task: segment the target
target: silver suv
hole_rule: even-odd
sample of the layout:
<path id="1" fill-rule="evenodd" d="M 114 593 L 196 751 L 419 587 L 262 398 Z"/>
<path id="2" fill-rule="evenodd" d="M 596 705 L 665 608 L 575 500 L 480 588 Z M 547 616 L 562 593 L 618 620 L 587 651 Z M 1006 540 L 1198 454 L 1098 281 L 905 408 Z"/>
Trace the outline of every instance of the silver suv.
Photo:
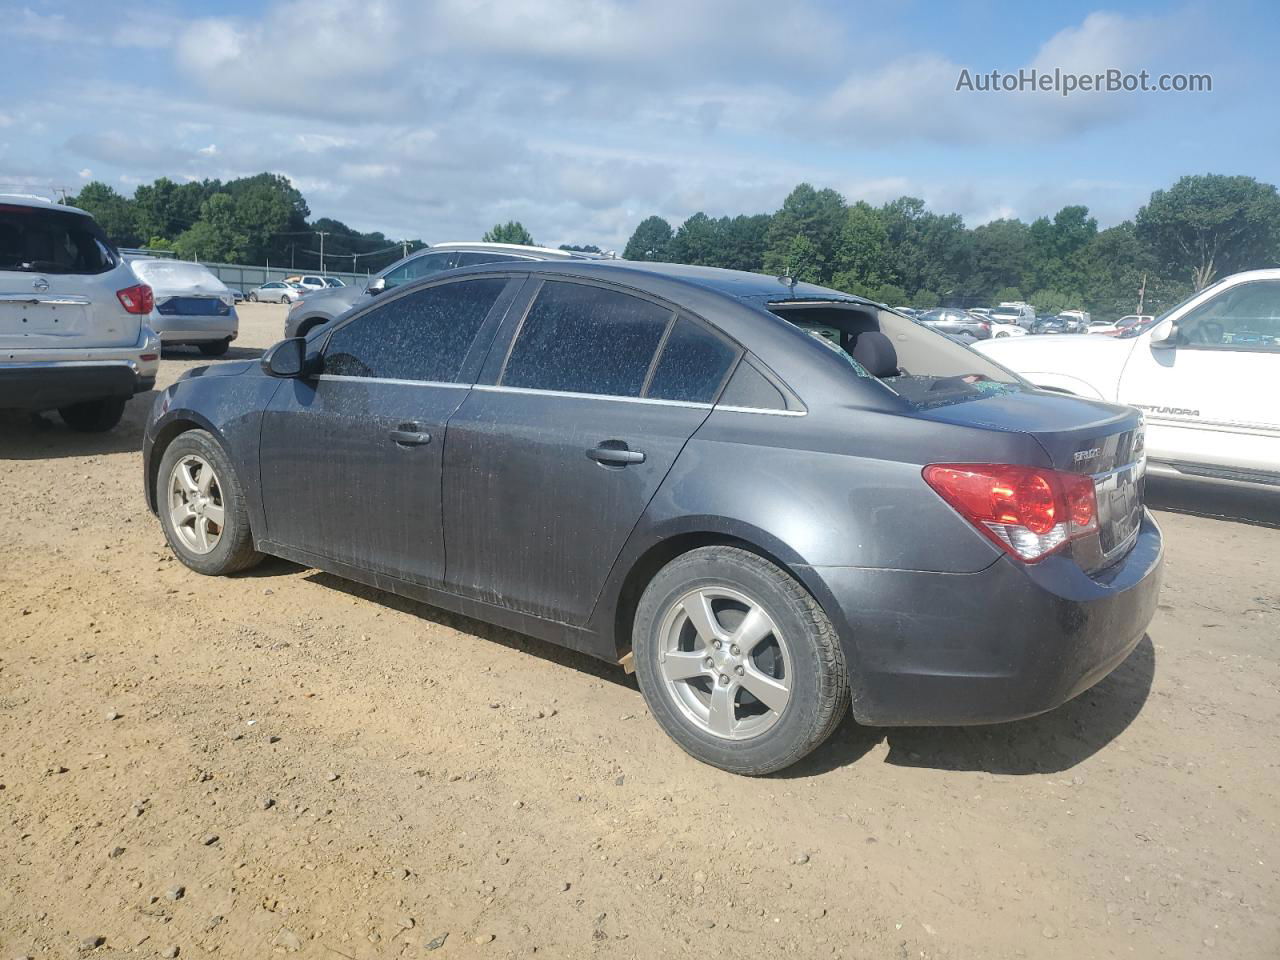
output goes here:
<path id="1" fill-rule="evenodd" d="M 107 431 L 119 422 L 128 398 L 153 387 L 159 364 L 161 343 L 152 326 L 154 299 L 150 286 L 142 284 L 88 212 L 28 195 L 0 195 L 0 408 L 37 411 L 55 408 L 71 429 L 88 432 Z"/>
<path id="2" fill-rule="evenodd" d="M 362 301 L 365 296 L 376 295 L 413 280 L 454 268 L 505 261 L 584 260 L 609 259 L 606 255 L 531 246 L 497 243 L 450 242 L 432 245 L 416 252 L 391 265 L 375 276 L 363 287 L 351 286 L 305 293 L 291 307 L 285 323 L 285 338 L 304 336 L 321 324 L 326 323 Z"/>

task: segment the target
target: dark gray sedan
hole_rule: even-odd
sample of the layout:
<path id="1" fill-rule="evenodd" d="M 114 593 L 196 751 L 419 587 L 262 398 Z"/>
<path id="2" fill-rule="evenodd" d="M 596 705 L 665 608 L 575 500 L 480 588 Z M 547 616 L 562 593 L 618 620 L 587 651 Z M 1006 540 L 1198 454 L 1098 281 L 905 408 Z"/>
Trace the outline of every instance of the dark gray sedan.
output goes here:
<path id="1" fill-rule="evenodd" d="M 957 308 L 940 308 L 921 313 L 916 319 L 939 332 L 954 336 L 970 337 L 975 340 L 989 339 L 992 335 L 991 323 L 988 319 Z"/>
<path id="2" fill-rule="evenodd" d="M 1143 422 L 1134 409 L 1039 391 L 985 358 L 891 311 L 854 296 L 771 277 L 696 267 L 616 261 L 510 263 L 468 268 L 404 285 L 306 337 L 281 341 L 260 360 L 196 368 L 159 394 L 143 439 L 145 494 L 178 558 L 201 574 L 235 574 L 271 554 L 565 645 L 633 670 L 654 718 L 696 758 L 738 773 L 761 774 L 790 765 L 823 742 L 850 708 L 857 722 L 879 725 L 958 724 L 1009 720 L 1050 709 L 1102 679 L 1137 645 L 1156 607 L 1162 561 L 1161 533 L 1143 506 Z"/>

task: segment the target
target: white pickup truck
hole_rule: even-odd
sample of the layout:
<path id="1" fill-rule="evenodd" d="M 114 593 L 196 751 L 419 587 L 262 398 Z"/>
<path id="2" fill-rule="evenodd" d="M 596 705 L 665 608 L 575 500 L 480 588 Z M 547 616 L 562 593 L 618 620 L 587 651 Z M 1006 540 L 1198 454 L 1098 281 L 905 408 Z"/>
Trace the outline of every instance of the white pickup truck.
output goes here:
<path id="1" fill-rule="evenodd" d="M 1121 403 L 1144 410 L 1146 418 L 1146 450 L 1150 473 L 1280 491 L 1280 268 L 1232 275 L 1193 295 L 1134 336 L 1060 337 L 1035 336 L 978 342 L 973 347 L 1042 388 Z"/>

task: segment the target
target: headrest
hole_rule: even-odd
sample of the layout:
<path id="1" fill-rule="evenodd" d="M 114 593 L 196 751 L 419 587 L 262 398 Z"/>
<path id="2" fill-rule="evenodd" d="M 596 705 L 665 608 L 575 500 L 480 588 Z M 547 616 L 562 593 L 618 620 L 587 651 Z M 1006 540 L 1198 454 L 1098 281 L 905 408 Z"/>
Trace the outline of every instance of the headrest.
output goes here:
<path id="1" fill-rule="evenodd" d="M 871 330 L 862 332 L 857 336 L 852 353 L 853 358 L 873 376 L 879 378 L 896 376 L 899 372 L 896 351 L 889 337 L 879 331 Z"/>

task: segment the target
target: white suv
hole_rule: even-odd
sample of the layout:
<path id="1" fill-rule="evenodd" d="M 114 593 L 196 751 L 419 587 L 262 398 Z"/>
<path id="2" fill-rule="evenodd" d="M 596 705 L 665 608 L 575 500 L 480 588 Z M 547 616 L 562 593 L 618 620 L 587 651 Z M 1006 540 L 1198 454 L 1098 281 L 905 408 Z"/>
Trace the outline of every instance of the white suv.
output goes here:
<path id="1" fill-rule="evenodd" d="M 90 432 L 109 430 L 120 421 L 126 401 L 135 394 L 152 388 L 159 365 L 160 341 L 150 324 L 154 308 L 153 291 L 136 277 L 87 212 L 38 197 L 0 194 L 0 407 L 36 411 L 56 408 L 71 429 Z"/>
<path id="2" fill-rule="evenodd" d="M 1152 473 L 1280 490 L 1280 403 L 1276 389 L 1280 379 L 1280 268 L 1234 274 L 1193 295 L 1149 325 L 1136 324 L 1112 337 L 1031 338 L 983 342 L 972 347 L 1040 386 L 1086 397 L 1128 404 L 1146 412 L 1146 450 Z"/>

